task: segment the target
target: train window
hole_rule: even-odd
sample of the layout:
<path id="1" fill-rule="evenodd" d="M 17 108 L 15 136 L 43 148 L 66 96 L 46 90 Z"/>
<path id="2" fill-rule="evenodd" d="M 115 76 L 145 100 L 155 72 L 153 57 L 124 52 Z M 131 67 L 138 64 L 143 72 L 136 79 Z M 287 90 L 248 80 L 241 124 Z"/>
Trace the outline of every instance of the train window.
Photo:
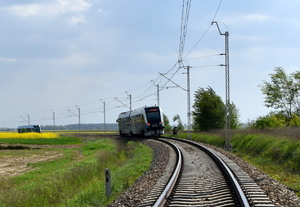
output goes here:
<path id="1" fill-rule="evenodd" d="M 146 113 L 147 115 L 148 123 L 154 123 L 161 122 L 161 119 L 159 110 L 152 111 L 150 110 Z"/>

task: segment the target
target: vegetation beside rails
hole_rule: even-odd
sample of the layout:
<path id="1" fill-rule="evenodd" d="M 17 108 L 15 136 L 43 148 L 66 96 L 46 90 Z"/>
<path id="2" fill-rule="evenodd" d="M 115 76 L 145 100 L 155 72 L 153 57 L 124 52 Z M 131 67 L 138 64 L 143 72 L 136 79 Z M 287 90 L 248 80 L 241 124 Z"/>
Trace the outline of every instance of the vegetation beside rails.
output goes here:
<path id="1" fill-rule="evenodd" d="M 233 147 L 233 153 L 239 156 L 271 176 L 275 179 L 297 192 L 298 196 L 300 196 L 300 141 L 293 138 L 273 136 L 269 134 L 256 133 L 246 132 L 241 130 L 237 133 L 234 132 L 231 139 L 231 143 Z M 192 133 L 191 136 L 193 140 L 217 146 L 223 148 L 225 142 L 224 133 Z M 175 135 L 175 137 L 186 138 L 188 134 L 181 134 Z"/>
<path id="2" fill-rule="evenodd" d="M 128 141 L 117 141 L 114 139 L 101 138 L 93 141 L 85 141 L 81 148 L 55 149 L 50 150 L 57 150 L 64 155 L 61 158 L 50 161 L 36 163 L 30 165 L 34 170 L 19 176 L 0 180 L 0 206 L 5 207 L 16 206 L 20 207 L 49 206 L 105 206 L 113 200 L 147 170 L 149 169 L 152 159 L 152 152 L 150 148 L 138 142 Z M 105 168 L 109 168 L 111 172 L 112 186 L 112 195 L 108 199 L 105 194 L 105 183 L 104 172 Z M 37 150 L 45 150 L 43 149 L 34 149 Z"/>

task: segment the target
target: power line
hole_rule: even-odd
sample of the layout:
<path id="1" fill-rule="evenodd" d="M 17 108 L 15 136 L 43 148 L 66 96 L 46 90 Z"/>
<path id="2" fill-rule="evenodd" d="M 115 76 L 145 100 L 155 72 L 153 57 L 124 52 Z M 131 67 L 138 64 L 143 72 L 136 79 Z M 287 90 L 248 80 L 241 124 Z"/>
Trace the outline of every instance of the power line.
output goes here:
<path id="1" fill-rule="evenodd" d="M 219 11 L 222 1 L 223 0 L 220 0 L 216 11 L 212 21 L 215 21 L 217 15 Z"/>
<path id="2" fill-rule="evenodd" d="M 180 35 L 179 50 L 178 59 L 179 61 L 182 60 L 182 55 L 184 50 L 186 35 L 188 23 L 189 16 L 191 3 L 191 0 L 187 0 L 185 3 L 185 0 L 183 0 L 182 7 L 181 27 Z"/>
<path id="3" fill-rule="evenodd" d="M 203 39 L 206 35 L 210 29 L 211 28 L 211 24 L 209 24 L 209 25 L 205 31 L 203 33 L 200 38 L 195 44 L 189 51 L 185 56 L 185 57 L 189 55 L 195 48 Z M 215 19 L 219 11 L 222 1 L 223 0 L 220 0 L 215 13 L 213 17 L 211 22 L 215 21 Z"/>

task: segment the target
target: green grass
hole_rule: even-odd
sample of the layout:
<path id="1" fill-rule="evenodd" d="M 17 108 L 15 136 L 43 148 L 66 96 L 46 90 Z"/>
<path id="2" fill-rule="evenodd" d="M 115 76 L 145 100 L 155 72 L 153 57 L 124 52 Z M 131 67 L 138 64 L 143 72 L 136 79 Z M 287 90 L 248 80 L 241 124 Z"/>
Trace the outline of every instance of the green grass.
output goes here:
<path id="1" fill-rule="evenodd" d="M 81 148 L 73 149 L 51 149 L 63 154 L 62 158 L 50 161 L 37 163 L 31 165 L 35 170 L 13 178 L 0 180 L 0 206 L 3 207 L 17 206 L 21 207 L 48 206 L 105 206 L 130 185 L 148 169 L 151 164 L 152 158 L 152 151 L 148 147 L 137 142 L 116 142 L 111 139 L 97 139 L 99 140 L 85 142 Z M 105 196 L 104 181 L 104 168 L 110 168 L 112 176 L 112 195 L 109 199 Z"/>
<path id="2" fill-rule="evenodd" d="M 232 136 L 231 141 L 234 153 L 271 176 L 275 179 L 293 189 L 300 197 L 300 141 L 292 138 L 273 136 L 270 133 L 266 134 L 237 133 Z M 193 140 L 217 146 L 223 148 L 226 140 L 222 134 L 214 133 L 193 133 L 192 138 Z M 186 138 L 186 134 L 180 134 L 176 137 Z"/>

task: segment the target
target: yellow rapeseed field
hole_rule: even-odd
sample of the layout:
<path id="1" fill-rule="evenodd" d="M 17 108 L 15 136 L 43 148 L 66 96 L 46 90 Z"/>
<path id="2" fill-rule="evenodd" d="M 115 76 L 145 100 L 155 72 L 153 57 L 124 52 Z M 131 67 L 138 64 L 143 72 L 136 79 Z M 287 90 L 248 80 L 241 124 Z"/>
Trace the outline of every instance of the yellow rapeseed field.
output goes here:
<path id="1" fill-rule="evenodd" d="M 38 133 L 32 132 L 28 133 L 24 133 L 6 132 L 1 132 L 0 135 L 0 139 L 48 139 L 57 138 L 58 136 L 57 134 L 51 133 Z"/>

